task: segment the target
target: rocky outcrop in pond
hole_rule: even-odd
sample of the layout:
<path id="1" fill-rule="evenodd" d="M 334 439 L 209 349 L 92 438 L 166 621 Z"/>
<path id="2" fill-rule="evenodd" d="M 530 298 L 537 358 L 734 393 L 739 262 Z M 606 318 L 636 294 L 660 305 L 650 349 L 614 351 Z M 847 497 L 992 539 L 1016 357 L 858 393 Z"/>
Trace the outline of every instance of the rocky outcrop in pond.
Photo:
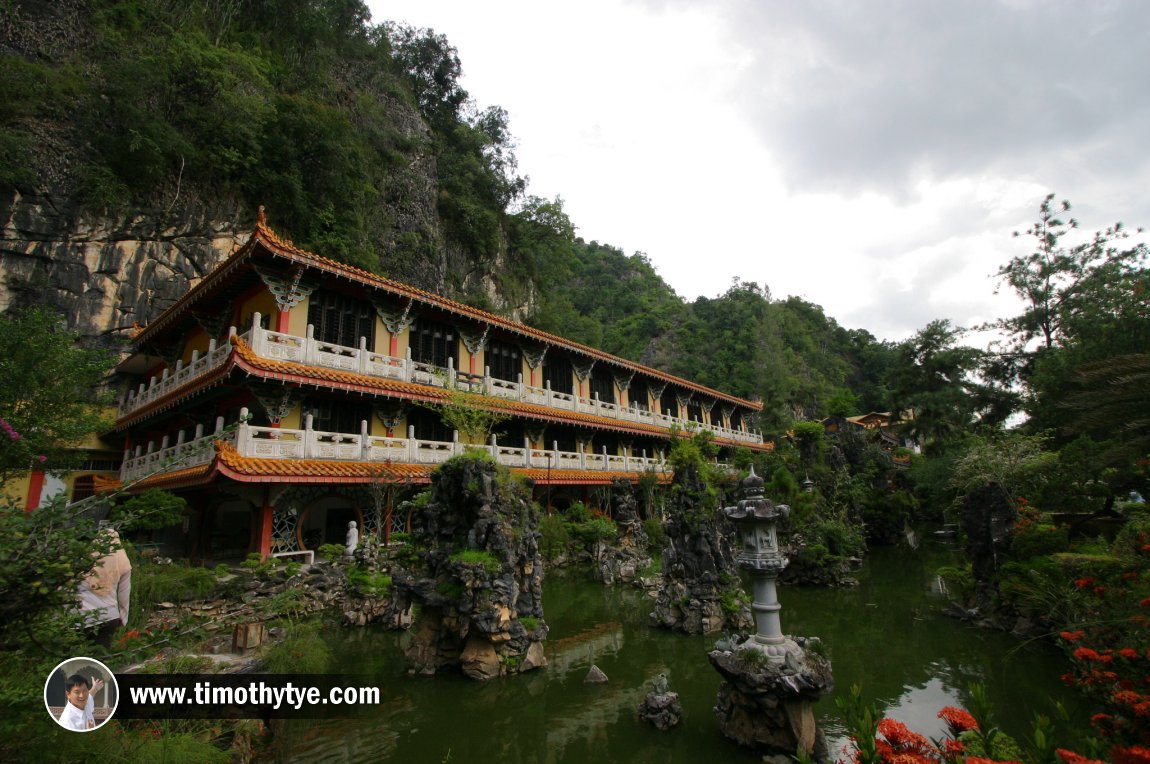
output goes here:
<path id="1" fill-rule="evenodd" d="M 749 598 L 741 588 L 728 535 L 731 531 L 726 520 L 721 517 L 696 470 L 689 467 L 675 471 L 673 495 L 665 528 L 667 542 L 662 555 L 663 579 L 650 620 L 652 625 L 693 634 L 752 629 Z"/>
<path id="2" fill-rule="evenodd" d="M 615 479 L 612 493 L 612 512 L 617 531 L 616 537 L 613 542 L 600 544 L 595 562 L 598 576 L 606 585 L 638 583 L 642 574 L 653 564 L 648 548 L 650 543 L 638 513 L 637 502 L 632 484 L 627 479 Z"/>
<path id="3" fill-rule="evenodd" d="M 417 559 L 408 570 L 395 572 L 395 587 L 420 608 L 406 652 L 411 671 L 431 675 L 444 668 L 457 667 L 468 677 L 483 680 L 537 668 L 545 664 L 542 641 L 547 637 L 542 604 L 543 567 L 538 542 L 538 512 L 523 489 L 508 472 L 483 457 L 462 456 L 448 461 L 434 475 L 429 499 L 415 509 L 412 522 Z"/>

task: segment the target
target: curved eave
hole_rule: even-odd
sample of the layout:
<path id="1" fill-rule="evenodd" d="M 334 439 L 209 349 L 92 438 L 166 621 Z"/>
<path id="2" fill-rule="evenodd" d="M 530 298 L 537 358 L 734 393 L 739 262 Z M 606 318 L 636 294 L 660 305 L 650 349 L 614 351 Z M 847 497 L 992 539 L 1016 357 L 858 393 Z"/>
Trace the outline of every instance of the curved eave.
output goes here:
<path id="1" fill-rule="evenodd" d="M 367 286 L 377 288 L 401 297 L 405 297 L 458 316 L 496 326 L 503 330 L 546 345 L 556 346 L 611 365 L 623 370 L 640 373 L 701 394 L 755 411 L 762 411 L 763 402 L 746 400 L 602 351 L 510 320 L 448 298 L 301 249 L 278 235 L 267 225 L 261 208 L 256 226 L 248 240 L 163 313 L 139 331 L 132 341 L 138 347 L 154 337 L 185 314 L 188 308 L 222 283 L 250 258 L 258 246 L 271 255 L 296 265 L 311 268 Z"/>
<path id="2" fill-rule="evenodd" d="M 202 391 L 223 383 L 230 374 L 235 365 L 235 352 L 233 351 L 230 357 L 213 370 L 191 380 L 167 393 L 156 400 L 115 421 L 114 430 L 121 431 L 157 414 L 174 407 L 184 400 Z"/>
<path id="3" fill-rule="evenodd" d="M 443 404 L 450 399 L 447 391 L 406 382 L 385 379 L 356 373 L 263 358 L 255 354 L 242 338 L 232 337 L 232 354 L 216 369 L 179 387 L 144 407 L 118 420 L 115 426 L 117 430 L 125 429 L 174 406 L 203 390 L 222 383 L 236 369 L 256 378 L 289 384 L 394 398 L 416 402 Z M 539 405 L 510 401 L 501 398 L 476 395 L 478 406 L 533 420 L 664 439 L 669 438 L 670 430 L 661 427 L 557 410 Z M 722 446 L 743 447 L 760 451 L 770 450 L 770 444 L 746 443 L 716 436 L 714 443 Z"/>
<path id="4" fill-rule="evenodd" d="M 319 386 L 371 395 L 382 395 L 420 402 L 443 404 L 450 399 L 446 390 L 349 372 L 263 358 L 253 353 L 248 345 L 241 338 L 234 338 L 236 366 L 252 376 L 293 384 Z M 624 422 L 614 419 L 558 410 L 543 406 L 476 394 L 477 405 L 488 410 L 505 412 L 513 416 L 541 421 L 667 439 L 670 434 L 670 429 L 645 424 Z M 716 437 L 715 442 L 720 445 L 736 447 L 745 446 L 753 450 L 770 450 L 766 444 L 744 443 L 725 438 Z"/>

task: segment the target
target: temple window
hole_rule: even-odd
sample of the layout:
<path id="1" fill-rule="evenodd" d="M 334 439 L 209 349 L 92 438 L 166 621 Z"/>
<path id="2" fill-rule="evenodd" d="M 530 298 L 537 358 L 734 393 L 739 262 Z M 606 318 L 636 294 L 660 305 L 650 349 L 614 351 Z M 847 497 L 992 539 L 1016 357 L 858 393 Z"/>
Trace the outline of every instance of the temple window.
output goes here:
<path id="1" fill-rule="evenodd" d="M 369 302 L 335 292 L 320 289 L 311 295 L 308 306 L 308 323 L 314 327 L 314 337 L 321 342 L 350 347 L 358 347 L 360 337 L 366 337 L 368 348 L 374 348 L 375 310 Z"/>
<path id="2" fill-rule="evenodd" d="M 517 381 L 519 376 L 522 372 L 522 365 L 519 348 L 514 345 L 496 340 L 490 340 L 485 351 L 485 365 L 490 369 L 490 373 L 493 378 L 513 382 Z"/>
<path id="3" fill-rule="evenodd" d="M 447 369 L 449 358 L 457 365 L 458 344 L 453 330 L 444 324 L 426 319 L 418 319 L 410 329 L 410 346 L 413 361 Z"/>
<path id="4" fill-rule="evenodd" d="M 573 393 L 573 369 L 570 361 L 566 358 L 556 354 L 549 353 L 544 362 L 544 379 L 548 381 L 552 391 L 569 395 Z"/>

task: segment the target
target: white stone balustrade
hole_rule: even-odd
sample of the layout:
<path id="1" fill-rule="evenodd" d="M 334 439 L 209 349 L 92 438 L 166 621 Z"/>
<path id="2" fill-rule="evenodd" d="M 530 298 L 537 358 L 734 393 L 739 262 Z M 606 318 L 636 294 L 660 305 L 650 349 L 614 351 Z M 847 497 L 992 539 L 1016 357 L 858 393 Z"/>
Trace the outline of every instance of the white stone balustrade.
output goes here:
<path id="1" fill-rule="evenodd" d="M 469 446 L 460 442 L 457 436 L 450 442 L 416 439 L 410 427 L 407 438 L 366 435 L 366 422 L 361 423 L 361 432 L 353 434 L 317 431 L 307 426 L 303 429 L 289 429 L 249 425 L 245 422 L 225 432 L 221 420 L 213 434 L 184 442 L 182 431 L 175 446 L 157 449 L 150 442 L 146 448 L 137 445 L 136 453 L 126 452 L 120 476 L 125 483 L 153 474 L 205 464 L 215 457 L 215 442 L 222 439 L 231 443 L 239 454 L 246 457 L 277 460 L 320 460 L 437 465 L 463 453 Z M 667 464 L 662 457 L 623 456 L 531 448 L 526 441 L 522 447 L 495 444 L 469 447 L 486 449 L 498 463 L 511 467 L 542 469 L 604 471 L 608 472 L 667 471 Z"/>
<path id="2" fill-rule="evenodd" d="M 447 369 L 412 360 L 409 350 L 405 357 L 397 358 L 368 350 L 363 337 L 355 348 L 315 340 L 311 324 L 304 338 L 260 328 L 260 314 L 256 313 L 249 331 L 242 335 L 257 355 L 264 358 L 337 369 L 373 376 L 443 388 L 452 380 L 457 388 L 501 398 L 625 422 L 646 424 L 669 429 L 674 426 L 687 430 L 709 430 L 717 437 L 752 444 L 762 444 L 761 432 L 728 428 L 653 412 L 634 406 L 625 407 L 618 404 L 555 391 L 550 386 L 538 387 L 523 383 L 521 374 L 517 381 L 494 379 L 490 374 L 472 375 L 457 371 L 450 360 Z M 220 365 L 231 351 L 228 343 L 216 349 L 214 341 L 207 354 L 201 357 L 194 355 L 191 362 L 160 380 L 153 378 L 150 384 L 126 396 L 118 409 L 121 417 L 159 398 L 188 381 Z"/>

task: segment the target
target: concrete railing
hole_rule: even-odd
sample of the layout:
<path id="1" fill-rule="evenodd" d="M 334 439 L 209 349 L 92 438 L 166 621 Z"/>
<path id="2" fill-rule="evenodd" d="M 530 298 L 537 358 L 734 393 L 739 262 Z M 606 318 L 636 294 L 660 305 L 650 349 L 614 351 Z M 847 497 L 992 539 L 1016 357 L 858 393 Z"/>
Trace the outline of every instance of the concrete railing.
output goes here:
<path id="1" fill-rule="evenodd" d="M 453 358 L 445 368 L 414 361 L 409 350 L 403 358 L 377 353 L 366 348 L 366 339 L 361 337 L 357 348 L 342 346 L 315 340 L 313 327 L 309 324 L 304 338 L 260 328 L 261 315 L 256 313 L 249 331 L 242 335 L 257 355 L 266 358 L 353 372 L 366 375 L 443 388 L 453 387 L 470 392 L 625 422 L 646 424 L 667 429 L 676 426 L 685 430 L 706 430 L 721 438 L 752 444 L 762 444 L 761 432 L 728 428 L 720 425 L 665 415 L 634 406 L 621 406 L 613 402 L 601 401 L 597 396 L 587 397 L 552 390 L 549 384 L 543 387 L 525 385 L 520 374 L 516 381 L 493 378 L 488 368 L 483 375 L 465 373 L 454 368 Z M 211 350 L 201 358 L 195 354 L 187 366 L 178 365 L 174 374 L 165 373 L 126 397 L 121 403 L 119 412 L 122 416 L 157 399 L 172 389 L 220 364 L 231 349 L 226 345 L 215 349 L 213 341 Z"/>
<path id="2" fill-rule="evenodd" d="M 125 453 L 120 480 L 129 482 L 148 475 L 209 463 L 215 456 L 214 442 L 223 439 L 233 444 L 239 454 L 246 457 L 276 460 L 319 460 L 430 465 L 438 465 L 470 448 L 486 450 L 498 463 L 511 467 L 612 472 L 668 471 L 668 466 L 661 454 L 648 457 L 645 452 L 635 455 L 560 451 L 556 443 L 552 449 L 533 448 L 526 439 L 521 447 L 492 442 L 485 446 L 469 446 L 459 441 L 457 432 L 451 442 L 417 439 L 411 427 L 406 438 L 368 435 L 366 421 L 361 422 L 361 433 L 324 432 L 312 429 L 309 415 L 302 430 L 249 425 L 245 422 L 225 431 L 222 418 L 218 419 L 215 433 L 205 436 L 200 427 L 186 443 L 184 431 L 178 432 L 176 445 L 170 445 L 166 437 L 159 445 L 152 442 Z M 240 417 L 247 418 L 245 408 Z"/>

